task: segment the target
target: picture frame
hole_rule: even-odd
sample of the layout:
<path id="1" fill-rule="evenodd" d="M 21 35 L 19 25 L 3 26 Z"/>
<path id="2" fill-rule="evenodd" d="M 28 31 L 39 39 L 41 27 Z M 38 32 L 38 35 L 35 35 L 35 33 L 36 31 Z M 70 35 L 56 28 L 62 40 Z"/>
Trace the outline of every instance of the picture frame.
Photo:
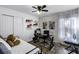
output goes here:
<path id="1" fill-rule="evenodd" d="M 43 22 L 43 29 L 47 29 L 47 22 Z"/>
<path id="2" fill-rule="evenodd" d="M 55 21 L 49 21 L 49 29 L 55 29 Z"/>

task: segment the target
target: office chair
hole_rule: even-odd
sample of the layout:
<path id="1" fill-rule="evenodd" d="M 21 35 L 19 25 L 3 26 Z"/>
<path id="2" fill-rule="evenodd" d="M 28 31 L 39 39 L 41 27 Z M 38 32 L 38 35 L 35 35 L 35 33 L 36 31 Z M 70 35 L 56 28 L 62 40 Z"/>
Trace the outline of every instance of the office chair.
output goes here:
<path id="1" fill-rule="evenodd" d="M 51 37 L 53 38 L 49 38 L 51 39 L 50 42 L 49 50 L 51 50 L 51 49 L 54 45 L 54 37 Z"/>
<path id="2" fill-rule="evenodd" d="M 47 43 L 46 40 L 50 37 L 49 34 L 49 30 L 44 30 L 43 37 L 44 41 L 42 42 Z"/>
<path id="3" fill-rule="evenodd" d="M 39 37 L 41 34 L 41 30 L 42 29 L 38 28 L 34 31 L 34 35 L 33 39 L 34 43 L 38 42 L 39 41 Z"/>
<path id="4" fill-rule="evenodd" d="M 52 35 L 49 34 L 49 30 L 44 30 L 43 39 L 44 39 L 43 44 L 44 42 L 44 46 L 46 46 L 45 43 L 46 43 L 48 48 L 49 48 L 50 51 L 53 46 L 54 46 L 53 39 L 54 41 L 54 37 L 49 37 Z"/>

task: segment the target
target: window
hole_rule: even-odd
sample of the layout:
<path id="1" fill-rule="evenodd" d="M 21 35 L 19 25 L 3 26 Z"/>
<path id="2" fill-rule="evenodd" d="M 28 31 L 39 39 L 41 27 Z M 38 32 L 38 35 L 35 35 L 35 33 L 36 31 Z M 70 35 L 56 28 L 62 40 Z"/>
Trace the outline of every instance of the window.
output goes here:
<path id="1" fill-rule="evenodd" d="M 78 38 L 79 40 L 79 33 L 78 35 L 79 31 L 79 28 L 78 23 L 79 25 L 78 14 L 78 9 L 74 10 L 73 10 L 62 13 L 59 15 L 59 38 L 64 41 L 69 41 L 74 43 L 78 43 L 79 42 Z"/>
<path id="2" fill-rule="evenodd" d="M 65 21 L 65 38 L 66 36 L 65 40 L 72 42 L 77 42 L 76 36 L 77 30 L 76 26 L 77 28 L 77 22 L 76 24 L 77 20 L 77 17 L 69 17 L 71 18 L 67 18 Z"/>
<path id="3" fill-rule="evenodd" d="M 65 37 L 65 31 L 64 20 L 66 19 L 62 18 L 59 20 L 59 37 L 60 39 L 64 39 Z"/>

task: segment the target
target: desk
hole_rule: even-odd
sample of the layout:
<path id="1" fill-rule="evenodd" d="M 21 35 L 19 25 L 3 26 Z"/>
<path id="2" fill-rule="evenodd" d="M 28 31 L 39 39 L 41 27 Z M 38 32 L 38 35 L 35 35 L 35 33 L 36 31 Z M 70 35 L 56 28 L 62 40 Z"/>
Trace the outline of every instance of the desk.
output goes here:
<path id="1" fill-rule="evenodd" d="M 74 45 L 75 46 L 79 46 L 79 44 L 71 42 L 65 41 L 63 41 L 67 44 Z"/>
<path id="2" fill-rule="evenodd" d="M 71 45 L 65 49 L 71 48 L 72 45 L 74 48 L 72 48 L 71 52 L 68 53 L 71 54 L 72 52 L 76 52 L 74 53 L 79 54 L 78 48 L 79 46 L 79 44 L 66 41 L 64 41 L 65 43 Z"/>
<path id="3" fill-rule="evenodd" d="M 54 37 L 51 35 L 47 36 L 47 34 L 41 34 L 43 35 L 39 36 L 40 38 L 44 39 L 43 43 L 47 43 L 46 42 L 45 40 L 49 40 L 53 42 Z"/>

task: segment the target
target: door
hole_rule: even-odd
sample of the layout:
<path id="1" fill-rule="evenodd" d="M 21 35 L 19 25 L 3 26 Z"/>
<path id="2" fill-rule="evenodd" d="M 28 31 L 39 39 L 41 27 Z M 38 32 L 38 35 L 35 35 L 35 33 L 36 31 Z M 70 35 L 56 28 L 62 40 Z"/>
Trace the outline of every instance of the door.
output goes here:
<path id="1" fill-rule="evenodd" d="M 14 17 L 9 15 L 1 14 L 0 17 L 0 35 L 2 35 L 5 39 L 8 35 L 13 34 L 13 21 Z"/>
<path id="2" fill-rule="evenodd" d="M 23 30 L 24 32 L 23 27 L 24 29 L 23 25 L 23 21 L 21 17 L 14 17 L 14 35 L 17 36 L 18 36 L 23 39 L 23 32 L 24 34 Z"/>

